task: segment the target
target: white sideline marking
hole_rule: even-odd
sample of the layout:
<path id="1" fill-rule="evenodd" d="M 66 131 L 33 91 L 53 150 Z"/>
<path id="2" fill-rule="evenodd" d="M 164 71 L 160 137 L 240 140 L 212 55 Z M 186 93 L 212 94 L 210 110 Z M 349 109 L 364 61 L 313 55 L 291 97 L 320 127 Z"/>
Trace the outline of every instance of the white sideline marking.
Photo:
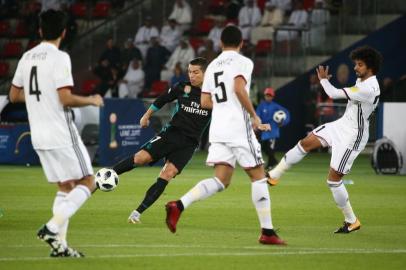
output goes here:
<path id="1" fill-rule="evenodd" d="M 116 254 L 106 255 L 86 256 L 87 259 L 129 258 L 144 257 L 191 257 L 195 256 L 208 257 L 215 257 L 226 256 L 230 257 L 241 256 L 275 256 L 304 255 L 315 255 L 338 254 L 406 254 L 406 249 L 337 249 L 319 248 L 321 249 L 313 248 L 315 249 L 297 248 L 304 250 L 291 251 L 287 250 L 283 251 L 276 251 L 272 249 L 266 252 L 225 252 L 221 253 L 205 252 L 176 253 L 139 254 Z M 0 261 L 31 261 L 54 260 L 56 258 L 44 257 L 0 257 Z M 279 249 L 284 247 L 278 247 Z"/>

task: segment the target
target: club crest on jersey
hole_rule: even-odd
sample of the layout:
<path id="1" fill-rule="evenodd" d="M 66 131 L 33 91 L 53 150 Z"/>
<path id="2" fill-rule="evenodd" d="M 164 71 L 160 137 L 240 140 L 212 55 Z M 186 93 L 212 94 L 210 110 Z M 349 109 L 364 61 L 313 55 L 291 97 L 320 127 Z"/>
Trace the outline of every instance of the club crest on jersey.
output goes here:
<path id="1" fill-rule="evenodd" d="M 359 88 L 357 87 L 352 87 L 351 86 L 350 91 L 354 93 L 359 91 Z"/>
<path id="2" fill-rule="evenodd" d="M 184 90 L 185 93 L 188 94 L 191 92 L 192 87 L 189 85 L 185 85 Z"/>

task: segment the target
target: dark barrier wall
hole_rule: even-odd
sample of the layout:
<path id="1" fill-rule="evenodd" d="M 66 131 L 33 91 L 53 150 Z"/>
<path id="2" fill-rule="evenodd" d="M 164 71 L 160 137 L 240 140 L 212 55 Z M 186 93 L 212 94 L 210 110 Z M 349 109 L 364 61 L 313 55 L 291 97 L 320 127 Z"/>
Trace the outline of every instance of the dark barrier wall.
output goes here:
<path id="1" fill-rule="evenodd" d="M 406 74 L 406 16 L 402 16 L 391 23 L 367 36 L 363 39 L 324 62 L 323 65 L 328 65 L 333 76 L 331 82 L 337 87 L 352 86 L 355 82 L 356 78 L 353 69 L 353 64 L 348 56 L 353 49 L 360 46 L 367 45 L 374 47 L 381 52 L 384 57 L 384 61 L 383 66 L 377 76 L 379 81 L 386 77 L 398 78 L 402 75 Z M 310 84 L 309 79 L 311 75 L 315 74 L 315 66 L 313 69 L 295 79 L 295 80 L 278 90 L 275 101 L 286 107 L 291 112 L 291 123 L 287 126 L 281 129 L 281 137 L 278 142 L 277 148 L 284 151 L 288 150 L 298 142 L 298 140 L 306 136 L 306 118 L 308 113 L 306 101 L 306 97 L 310 96 Z M 347 65 L 349 71 L 349 75 L 346 83 L 342 85 L 338 82 L 336 76 L 338 67 Z"/>
<path id="2" fill-rule="evenodd" d="M 20 124 L 4 124 L 0 125 L 0 164 L 8 164 L 31 165 L 39 165 L 39 159 L 32 145 L 30 131 L 28 123 L 22 123 Z"/>
<path id="3" fill-rule="evenodd" d="M 140 100 L 132 99 L 105 99 L 105 104 L 101 109 L 100 113 L 99 154 L 100 157 L 99 162 L 99 166 L 110 166 L 129 155 L 137 152 L 142 145 L 155 135 L 155 133 L 152 128 L 141 128 L 139 124 L 139 120 L 145 112 L 144 104 Z"/>

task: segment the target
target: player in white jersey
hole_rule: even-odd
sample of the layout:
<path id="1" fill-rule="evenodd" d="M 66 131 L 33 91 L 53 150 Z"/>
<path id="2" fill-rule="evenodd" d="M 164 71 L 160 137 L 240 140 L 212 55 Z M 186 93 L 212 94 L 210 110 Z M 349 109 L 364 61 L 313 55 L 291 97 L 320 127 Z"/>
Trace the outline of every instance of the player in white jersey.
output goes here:
<path id="1" fill-rule="evenodd" d="M 167 214 L 166 222 L 168 227 L 172 232 L 176 232 L 176 226 L 182 211 L 196 201 L 205 199 L 223 190 L 229 186 L 236 163 L 242 166 L 252 181 L 252 200 L 257 212 L 261 227 L 260 243 L 282 245 L 286 243 L 274 232 L 272 221 L 270 197 L 267 185 L 260 145 L 254 133 L 254 129 L 270 130 L 269 124 L 261 124 L 261 120 L 257 115 L 249 98 L 249 94 L 253 67 L 252 61 L 239 53 L 242 46 L 242 37 L 241 32 L 236 26 L 227 26 L 221 33 L 222 53 L 210 63 L 206 71 L 202 89 L 201 106 L 205 108 L 213 108 L 209 136 L 210 145 L 207 164 L 215 167 L 215 176 L 201 181 L 178 201 L 168 202 L 166 206 Z"/>
<path id="2" fill-rule="evenodd" d="M 355 159 L 364 148 L 368 140 L 369 132 L 369 119 L 378 104 L 380 92 L 379 85 L 375 75 L 379 70 L 381 64 L 382 58 L 379 52 L 370 47 L 365 46 L 358 48 L 351 52 L 350 57 L 355 64 L 354 69 L 358 78 L 354 86 L 348 88 L 338 89 L 331 85 L 329 81 L 328 67 L 318 66 L 317 71 L 320 82 L 329 97 L 335 99 L 347 99 L 348 101 L 344 115 L 336 121 L 324 124 L 316 128 L 305 138 L 299 141 L 297 145 L 285 154 L 284 158 L 280 162 L 274 169 L 269 172 L 269 184 L 275 185 L 284 172 L 297 163 L 310 151 L 322 147 L 331 147 L 332 154 L 327 182 L 337 206 L 342 210 L 344 217 L 344 222 L 343 226 L 337 229 L 334 233 L 349 233 L 360 229 L 361 225 L 359 219 L 355 216 L 350 203 L 348 193 L 342 181 L 343 176 L 349 173 Z"/>
<path id="3" fill-rule="evenodd" d="M 76 107 L 90 105 L 99 106 L 103 105 L 103 99 L 99 95 L 83 97 L 72 94 L 73 80 L 71 70 L 71 62 L 68 54 L 58 49 L 61 41 L 65 35 L 66 17 L 64 13 L 59 11 L 49 10 L 40 15 L 40 33 L 43 39 L 41 43 L 23 55 L 18 64 L 12 83 L 9 96 L 11 102 L 25 102 L 27 109 L 33 146 L 39 157 L 45 174 L 49 182 L 58 184 L 58 190 L 53 205 L 53 217 L 38 231 L 37 236 L 51 246 L 52 250 L 50 256 L 55 257 L 82 257 L 83 254 L 69 247 L 66 240 L 69 219 L 84 203 L 95 189 L 94 177 L 90 159 L 86 149 L 73 122 L 70 107 Z"/>

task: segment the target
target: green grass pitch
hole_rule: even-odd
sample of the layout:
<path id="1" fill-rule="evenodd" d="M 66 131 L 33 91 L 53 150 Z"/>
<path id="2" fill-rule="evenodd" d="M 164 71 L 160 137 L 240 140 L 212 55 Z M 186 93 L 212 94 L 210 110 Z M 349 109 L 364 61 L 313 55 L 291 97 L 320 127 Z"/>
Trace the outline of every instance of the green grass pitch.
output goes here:
<path id="1" fill-rule="evenodd" d="M 168 269 L 330 269 L 406 269 L 406 176 L 377 176 L 372 169 L 368 156 L 361 156 L 356 160 L 351 173 L 344 179 L 353 180 L 354 185 L 347 185 L 353 207 L 363 225 L 360 231 L 347 235 L 335 235 L 331 232 L 343 222 L 342 214 L 336 207 L 325 182 L 330 158 L 328 154 L 312 153 L 285 175 L 278 186 L 271 189 L 273 224 L 279 231 L 279 235 L 289 243 L 286 247 L 258 245 L 259 225 L 251 200 L 249 180 L 240 168 L 235 171 L 232 184 L 226 191 L 204 201 L 196 203 L 185 211 L 178 225 L 178 232 L 172 235 L 165 225 L 165 203 L 180 197 L 200 180 L 212 176 L 212 169 L 204 166 L 205 153 L 197 153 L 181 175 L 174 179 L 163 195 L 142 217 L 142 224 L 127 224 L 127 217 L 142 199 L 145 191 L 157 177 L 160 168 L 139 168 L 121 176 L 118 188 L 110 193 L 97 192 L 71 220 L 68 238 L 70 245 L 85 253 L 87 257 L 83 259 L 53 259 L 48 257 L 49 248 L 35 237 L 36 231 L 51 215 L 51 207 L 56 187 L 45 182 L 41 167 L 0 166 L 0 269 Z"/>

